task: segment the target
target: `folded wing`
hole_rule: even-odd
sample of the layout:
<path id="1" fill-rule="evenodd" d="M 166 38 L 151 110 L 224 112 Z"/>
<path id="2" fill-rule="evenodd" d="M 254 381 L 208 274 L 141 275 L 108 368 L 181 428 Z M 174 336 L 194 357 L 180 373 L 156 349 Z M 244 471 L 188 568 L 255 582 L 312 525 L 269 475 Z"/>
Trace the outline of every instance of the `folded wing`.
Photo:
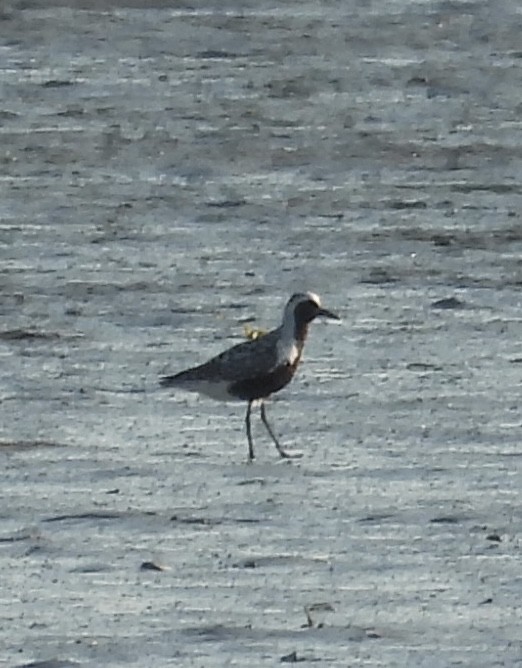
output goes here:
<path id="1" fill-rule="evenodd" d="M 274 330 L 259 338 L 243 342 L 232 347 L 205 363 L 174 375 L 161 377 L 160 384 L 164 387 L 180 386 L 185 382 L 203 380 L 212 382 L 212 380 L 223 382 L 235 383 L 252 378 L 269 374 L 275 367 L 277 363 L 277 350 L 278 330 Z"/>

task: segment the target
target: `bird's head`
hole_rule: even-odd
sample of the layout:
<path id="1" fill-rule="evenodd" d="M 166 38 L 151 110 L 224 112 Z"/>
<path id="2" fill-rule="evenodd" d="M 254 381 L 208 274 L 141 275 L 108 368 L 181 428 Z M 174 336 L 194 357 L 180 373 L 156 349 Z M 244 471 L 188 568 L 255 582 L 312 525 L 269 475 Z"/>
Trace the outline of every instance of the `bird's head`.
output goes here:
<path id="1" fill-rule="evenodd" d="M 285 326 L 289 326 L 293 325 L 296 339 L 305 338 L 307 329 L 310 322 L 319 317 L 336 320 L 340 320 L 339 316 L 329 310 L 322 307 L 319 296 L 311 292 L 294 293 L 285 306 L 283 322 Z"/>

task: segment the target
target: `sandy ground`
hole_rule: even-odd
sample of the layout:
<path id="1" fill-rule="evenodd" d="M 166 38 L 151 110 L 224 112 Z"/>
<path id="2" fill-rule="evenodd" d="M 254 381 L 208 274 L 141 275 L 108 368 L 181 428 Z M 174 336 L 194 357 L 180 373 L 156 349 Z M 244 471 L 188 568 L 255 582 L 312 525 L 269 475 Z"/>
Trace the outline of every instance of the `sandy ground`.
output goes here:
<path id="1" fill-rule="evenodd" d="M 149 3 L 3 3 L 0 18 L 0 252 L 1 256 L 0 515 L 0 665 L 48 668 L 116 666 L 273 666 L 300 661 L 304 665 L 385 667 L 522 666 L 521 290 L 522 286 L 522 14 L 518 1 L 418 2 L 238 2 L 196 1 Z M 242 338 L 244 323 L 276 326 L 289 293 L 312 288 L 345 319 L 341 326 L 314 324 L 299 377 L 268 408 L 284 447 L 303 451 L 300 461 L 281 462 L 258 421 L 254 422 L 258 461 L 247 466 L 243 407 L 157 389 L 157 377 L 203 360 Z"/>

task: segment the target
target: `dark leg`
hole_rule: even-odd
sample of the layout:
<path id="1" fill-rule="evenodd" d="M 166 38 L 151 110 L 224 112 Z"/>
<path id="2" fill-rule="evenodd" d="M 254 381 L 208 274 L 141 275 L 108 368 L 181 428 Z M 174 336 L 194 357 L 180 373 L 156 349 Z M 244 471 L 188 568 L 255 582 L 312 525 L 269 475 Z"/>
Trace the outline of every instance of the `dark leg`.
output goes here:
<path id="1" fill-rule="evenodd" d="M 273 441 L 276 447 L 278 452 L 282 458 L 289 458 L 292 456 L 284 451 L 274 433 L 267 420 L 264 402 L 261 402 L 261 419 Z"/>
<path id="2" fill-rule="evenodd" d="M 252 401 L 249 401 L 248 404 L 246 416 L 245 420 L 246 424 L 246 431 L 247 435 L 249 452 L 248 453 L 248 460 L 251 461 L 255 458 L 254 453 L 252 437 L 251 432 L 251 422 L 250 417 L 251 415 Z"/>

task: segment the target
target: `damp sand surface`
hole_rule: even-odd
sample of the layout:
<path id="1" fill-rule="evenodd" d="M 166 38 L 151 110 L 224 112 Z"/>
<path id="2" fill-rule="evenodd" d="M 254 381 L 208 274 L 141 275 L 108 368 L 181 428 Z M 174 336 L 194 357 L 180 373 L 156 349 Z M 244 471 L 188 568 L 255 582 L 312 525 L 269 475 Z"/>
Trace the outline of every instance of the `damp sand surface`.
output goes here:
<path id="1" fill-rule="evenodd" d="M 328 666 L 469 668 L 522 666 L 521 617 L 522 464 L 520 399 L 522 366 L 522 131 L 522 16 L 517 1 L 491 2 L 194 2 L 13 2 L 3 5 L 0 16 L 0 358 L 0 458 L 3 478 L 0 490 L 0 666 L 48 668 L 118 666 L 273 666 L 288 663 Z M 244 326 L 275 327 L 288 294 L 303 288 L 315 290 L 343 319 L 343 325 L 314 323 L 298 378 L 267 407 L 284 447 L 302 452 L 301 459 L 282 463 L 255 416 L 256 463 L 247 465 L 243 407 L 158 389 L 157 377 L 199 362 L 242 339 Z"/>

